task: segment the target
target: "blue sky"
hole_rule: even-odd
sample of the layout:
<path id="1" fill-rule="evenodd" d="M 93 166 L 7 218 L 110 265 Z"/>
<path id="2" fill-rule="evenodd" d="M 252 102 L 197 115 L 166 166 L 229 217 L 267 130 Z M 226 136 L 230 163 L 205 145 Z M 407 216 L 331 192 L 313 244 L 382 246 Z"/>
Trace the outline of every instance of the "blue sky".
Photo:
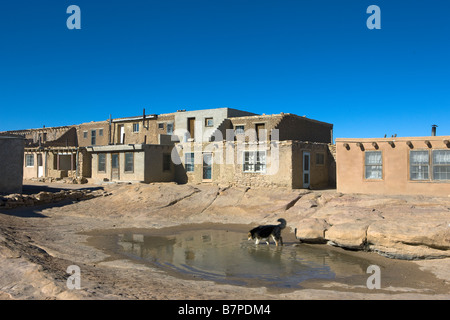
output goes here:
<path id="1" fill-rule="evenodd" d="M 0 7 L 0 131 L 74 124 L 116 117 L 140 115 L 145 107 L 147 113 L 167 113 L 182 109 L 191 110 L 221 107 L 237 108 L 257 113 L 294 113 L 334 124 L 334 137 L 381 137 L 385 135 L 422 136 L 430 134 L 432 124 L 438 124 L 438 135 L 450 135 L 450 0 L 413 1 L 353 0 L 162 0 L 158 1 L 116 0 L 105 1 L 93 0 L 51 0 L 27 1 L 16 0 L 2 3 Z M 367 7 L 374 4 L 381 8 L 381 30 L 370 30 L 366 27 Z M 66 8 L 73 3 L 81 8 L 81 30 L 68 30 Z"/>

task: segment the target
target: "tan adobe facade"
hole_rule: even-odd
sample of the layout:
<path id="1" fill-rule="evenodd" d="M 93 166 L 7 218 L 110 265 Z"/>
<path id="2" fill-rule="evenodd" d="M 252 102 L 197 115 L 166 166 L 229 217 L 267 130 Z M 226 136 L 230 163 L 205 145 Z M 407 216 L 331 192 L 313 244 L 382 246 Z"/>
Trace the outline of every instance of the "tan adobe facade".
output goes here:
<path id="1" fill-rule="evenodd" d="M 325 188 L 334 184 L 334 159 L 329 148 L 329 144 L 294 141 L 273 141 L 268 143 L 258 142 L 231 142 L 221 141 L 201 144 L 190 142 L 177 144 L 175 148 L 178 155 L 178 160 L 181 164 L 177 166 L 176 179 L 177 183 L 211 183 L 236 186 L 261 187 L 308 188 L 314 189 Z"/>
<path id="2" fill-rule="evenodd" d="M 175 180 L 175 167 L 171 160 L 171 152 L 173 147 L 169 145 L 141 144 L 133 144 L 129 145 L 119 145 L 99 146 L 87 147 L 92 157 L 92 169 L 91 180 L 96 183 L 104 181 L 141 182 L 145 183 L 158 182 L 170 182 Z"/>
<path id="3" fill-rule="evenodd" d="M 429 136 L 425 137 L 400 137 L 369 139 L 346 139 L 342 138 L 336 139 L 337 185 L 337 191 L 346 193 L 388 194 L 450 196 L 450 136 Z"/>
<path id="4" fill-rule="evenodd" d="M 24 179 L 45 178 L 59 179 L 66 178 L 75 179 L 88 178 L 95 182 L 110 181 L 142 182 L 173 181 L 180 183 L 210 183 L 252 186 L 266 186 L 296 188 L 321 188 L 334 185 L 335 178 L 334 171 L 335 161 L 330 148 L 334 125 L 291 114 L 260 115 L 232 108 L 217 108 L 191 111 L 182 110 L 166 114 L 143 114 L 138 116 L 83 123 L 78 125 L 14 131 L 14 134 L 24 136 L 26 143 L 23 167 Z M 225 159 L 217 150 L 216 145 L 226 149 L 232 146 L 232 156 L 227 155 Z M 195 149 L 189 157 L 187 167 L 185 163 L 187 147 Z M 277 155 L 277 170 L 272 170 L 269 163 Z M 204 166 L 203 157 L 211 157 L 211 166 Z M 233 163 L 220 161 L 227 160 L 233 159 Z M 212 152 L 210 143 L 214 143 Z M 239 151 L 243 148 L 252 150 Z"/>

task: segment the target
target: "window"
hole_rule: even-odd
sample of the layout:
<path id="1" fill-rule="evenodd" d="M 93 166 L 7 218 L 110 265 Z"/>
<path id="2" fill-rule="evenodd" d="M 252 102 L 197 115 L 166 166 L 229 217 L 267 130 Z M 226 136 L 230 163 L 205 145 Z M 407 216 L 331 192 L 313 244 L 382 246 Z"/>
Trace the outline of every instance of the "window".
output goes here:
<path id="1" fill-rule="evenodd" d="M 426 149 L 425 151 L 410 151 L 410 180 L 429 180 L 429 153 Z"/>
<path id="2" fill-rule="evenodd" d="M 266 168 L 266 152 L 264 151 L 247 151 L 245 152 L 244 153 L 244 158 L 243 171 L 246 172 L 265 172 Z"/>
<path id="3" fill-rule="evenodd" d="M 106 154 L 102 153 L 98 154 L 98 172 L 106 172 Z"/>
<path id="4" fill-rule="evenodd" d="M 163 130 L 164 128 L 164 123 L 158 123 L 158 129 L 159 129 Z"/>
<path id="5" fill-rule="evenodd" d="M 103 136 L 103 129 L 99 129 L 99 136 Z"/>
<path id="6" fill-rule="evenodd" d="M 208 127 L 213 127 L 213 118 L 205 118 L 205 126 Z"/>
<path id="7" fill-rule="evenodd" d="M 163 154 L 163 171 L 170 171 L 171 169 L 171 154 Z"/>
<path id="8" fill-rule="evenodd" d="M 139 132 L 139 123 L 133 123 L 133 131 L 134 133 Z"/>
<path id="9" fill-rule="evenodd" d="M 433 164 L 433 179 L 436 180 L 450 180 L 450 150 L 433 150 L 432 154 Z"/>
<path id="10" fill-rule="evenodd" d="M 244 125 L 239 125 L 235 126 L 235 134 L 237 135 L 244 134 L 245 130 L 244 132 Z"/>
<path id="11" fill-rule="evenodd" d="M 25 155 L 26 167 L 34 167 L 34 155 L 32 154 L 27 154 Z"/>
<path id="12" fill-rule="evenodd" d="M 125 167 L 124 171 L 127 172 L 133 172 L 134 170 L 134 153 L 125 153 Z"/>
<path id="13" fill-rule="evenodd" d="M 91 145 L 96 145 L 96 130 L 91 130 Z"/>
<path id="14" fill-rule="evenodd" d="M 322 153 L 316 153 L 316 165 L 324 165 L 325 163 L 325 155 Z"/>
<path id="15" fill-rule="evenodd" d="M 193 172 L 194 170 L 194 153 L 186 153 L 185 156 L 185 168 L 186 172 Z"/>
<path id="16" fill-rule="evenodd" d="M 382 155 L 381 151 L 366 151 L 365 154 L 365 179 L 382 179 Z"/>
<path id="17" fill-rule="evenodd" d="M 203 156 L 203 179 L 207 180 L 211 180 L 212 178 L 212 153 L 204 153 Z"/>
<path id="18" fill-rule="evenodd" d="M 167 123 L 167 134 L 172 135 L 173 133 L 173 123 Z"/>
<path id="19" fill-rule="evenodd" d="M 88 138 L 88 132 L 87 131 L 83 131 L 83 138 L 86 139 Z"/>

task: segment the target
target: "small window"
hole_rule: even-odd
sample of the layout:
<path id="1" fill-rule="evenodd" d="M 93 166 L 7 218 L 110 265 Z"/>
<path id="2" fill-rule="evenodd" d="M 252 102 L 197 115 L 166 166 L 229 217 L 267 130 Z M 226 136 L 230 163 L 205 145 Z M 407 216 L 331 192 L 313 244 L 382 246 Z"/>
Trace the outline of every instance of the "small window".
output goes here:
<path id="1" fill-rule="evenodd" d="M 99 136 L 103 136 L 103 129 L 99 129 Z"/>
<path id="2" fill-rule="evenodd" d="M 245 133 L 244 129 L 244 125 L 239 125 L 235 126 L 235 134 L 238 135 L 243 135 Z"/>
<path id="3" fill-rule="evenodd" d="M 102 153 L 99 153 L 98 156 L 98 172 L 106 172 L 106 154 Z"/>
<path id="4" fill-rule="evenodd" d="M 194 153 L 186 153 L 185 156 L 185 168 L 186 172 L 193 172 L 194 170 Z"/>
<path id="5" fill-rule="evenodd" d="M 158 129 L 164 130 L 164 123 L 158 123 Z"/>
<path id="6" fill-rule="evenodd" d="M 266 168 L 266 152 L 264 151 L 246 151 L 248 152 L 244 152 L 244 158 L 243 171 L 246 172 L 265 172 Z"/>
<path id="7" fill-rule="evenodd" d="M 429 180 L 429 151 L 410 151 L 410 180 Z"/>
<path id="8" fill-rule="evenodd" d="M 139 132 L 139 123 L 133 123 L 133 132 L 135 133 Z"/>
<path id="9" fill-rule="evenodd" d="M 94 145 L 92 146 L 96 145 L 96 130 L 91 130 L 91 145 Z"/>
<path id="10" fill-rule="evenodd" d="M 172 135 L 173 133 L 173 123 L 167 123 L 167 133 L 168 135 Z"/>
<path id="11" fill-rule="evenodd" d="M 208 127 L 213 127 L 213 118 L 205 118 L 205 126 Z"/>
<path id="12" fill-rule="evenodd" d="M 322 153 L 316 153 L 316 165 L 324 165 L 325 163 L 325 155 Z"/>
<path id="13" fill-rule="evenodd" d="M 171 169 L 171 154 L 163 154 L 163 171 L 170 171 Z"/>
<path id="14" fill-rule="evenodd" d="M 382 179 L 382 155 L 381 151 L 366 151 L 365 154 L 365 179 L 371 180 L 375 180 Z"/>
<path id="15" fill-rule="evenodd" d="M 25 157 L 26 163 L 26 167 L 34 167 L 34 155 L 32 154 L 26 154 Z"/>
<path id="16" fill-rule="evenodd" d="M 433 160 L 433 179 L 436 180 L 450 180 L 450 150 L 433 150 L 432 154 Z"/>
<path id="17" fill-rule="evenodd" d="M 134 172 L 134 153 L 125 153 L 125 166 L 124 171 L 127 172 Z"/>
<path id="18" fill-rule="evenodd" d="M 83 138 L 86 139 L 88 138 L 88 132 L 87 131 L 83 131 Z"/>

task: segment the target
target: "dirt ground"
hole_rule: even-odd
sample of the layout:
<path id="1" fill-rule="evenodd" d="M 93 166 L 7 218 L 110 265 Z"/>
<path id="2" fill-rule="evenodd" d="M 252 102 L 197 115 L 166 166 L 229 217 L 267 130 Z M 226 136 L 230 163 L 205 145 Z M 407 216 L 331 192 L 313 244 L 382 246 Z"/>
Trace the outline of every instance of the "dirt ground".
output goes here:
<path id="1" fill-rule="evenodd" d="M 26 207 L 0 211 L 0 299 L 198 299 L 202 300 L 225 299 L 241 300 L 250 299 L 443 299 L 450 299 L 450 258 L 414 261 L 403 261 L 385 258 L 374 253 L 362 252 L 347 252 L 352 255 L 363 257 L 392 269 L 391 276 L 406 279 L 402 282 L 394 282 L 379 289 L 368 290 L 364 283 L 326 282 L 315 282 L 305 285 L 304 289 L 287 292 L 274 292 L 262 287 L 252 288 L 222 284 L 206 281 L 180 278 L 147 265 L 133 263 L 129 260 L 108 255 L 105 251 L 88 243 L 89 233 L 122 228 L 163 228 L 167 227 L 182 228 L 185 224 L 212 223 L 254 225 L 259 221 L 275 221 L 284 211 L 267 213 L 258 209 L 244 215 L 237 210 L 225 210 L 221 213 L 206 210 L 211 204 L 207 187 L 192 192 L 192 188 L 170 184 L 150 185 L 105 185 L 101 186 L 28 183 L 24 189 L 31 193 L 50 188 L 102 188 L 105 192 L 103 196 L 83 201 L 68 201 L 32 207 Z M 67 286 L 67 268 L 72 265 L 79 266 L 81 274 L 81 288 L 69 290 Z M 328 250 L 345 250 L 325 245 Z"/>

